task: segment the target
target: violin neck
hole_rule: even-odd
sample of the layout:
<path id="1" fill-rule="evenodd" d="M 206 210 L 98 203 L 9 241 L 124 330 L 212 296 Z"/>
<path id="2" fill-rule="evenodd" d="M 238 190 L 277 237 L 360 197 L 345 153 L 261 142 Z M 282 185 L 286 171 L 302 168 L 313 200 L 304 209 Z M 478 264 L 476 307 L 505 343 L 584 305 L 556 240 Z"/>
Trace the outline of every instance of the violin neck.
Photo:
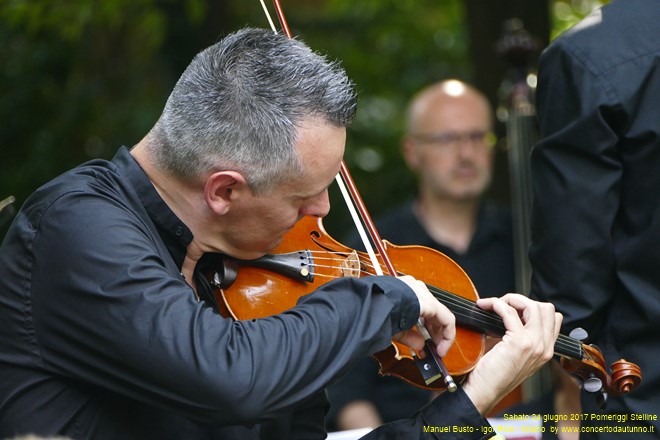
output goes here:
<path id="1" fill-rule="evenodd" d="M 475 302 L 452 293 L 443 290 L 436 287 L 427 285 L 429 289 L 439 301 L 443 303 L 456 317 L 457 325 L 495 337 L 502 337 L 506 331 L 504 324 L 500 316 L 492 312 L 483 310 L 478 307 Z M 582 360 L 584 357 L 584 352 L 582 344 L 579 340 L 560 334 L 555 344 L 555 354 L 577 360 Z"/>

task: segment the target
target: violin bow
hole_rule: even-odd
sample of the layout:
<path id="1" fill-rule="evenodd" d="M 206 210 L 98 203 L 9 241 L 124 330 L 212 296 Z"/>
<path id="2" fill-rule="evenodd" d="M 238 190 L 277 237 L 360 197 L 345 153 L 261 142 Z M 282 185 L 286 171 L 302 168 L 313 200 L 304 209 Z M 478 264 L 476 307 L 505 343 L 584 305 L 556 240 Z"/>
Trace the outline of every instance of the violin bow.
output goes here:
<path id="1" fill-rule="evenodd" d="M 396 277 L 398 273 L 387 254 L 382 238 L 379 234 L 344 160 L 341 160 L 340 173 L 335 177 L 347 207 L 362 241 L 375 269 L 376 275 L 384 275 L 371 243 L 375 246 L 389 274 Z M 424 358 L 415 360 L 427 384 L 432 382 L 441 377 L 446 381 L 448 391 L 453 392 L 458 388 L 438 354 L 429 333 L 419 319 L 416 326 L 425 339 Z M 289 38 L 293 37 L 279 0 L 272 0 L 283 33 Z M 277 29 L 263 0 L 259 0 L 273 32 L 277 33 Z"/>
<path id="2" fill-rule="evenodd" d="M 11 195 L 0 201 L 0 228 L 15 214 L 15 210 L 12 205 L 16 201 L 15 197 Z"/>

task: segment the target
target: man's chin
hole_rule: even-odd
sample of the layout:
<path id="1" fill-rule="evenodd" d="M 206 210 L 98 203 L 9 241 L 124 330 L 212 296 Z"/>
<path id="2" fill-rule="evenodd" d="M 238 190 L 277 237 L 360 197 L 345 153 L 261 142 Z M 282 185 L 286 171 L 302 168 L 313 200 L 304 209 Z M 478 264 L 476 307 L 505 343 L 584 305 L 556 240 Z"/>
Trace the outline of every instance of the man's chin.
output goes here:
<path id="1" fill-rule="evenodd" d="M 269 253 L 281 245 L 284 239 L 284 237 L 283 236 L 274 241 L 267 253 Z"/>
<path id="2" fill-rule="evenodd" d="M 466 192 L 454 193 L 453 198 L 455 201 L 466 202 L 472 201 L 476 201 L 480 199 L 480 194 L 481 193 L 469 191 L 471 192 Z"/>
<path id="3" fill-rule="evenodd" d="M 254 260 L 262 257 L 273 252 L 275 249 L 281 245 L 284 239 L 284 236 L 281 237 L 267 245 L 261 246 L 247 250 L 243 249 L 234 251 L 232 257 L 242 260 Z"/>
<path id="4" fill-rule="evenodd" d="M 242 249 L 234 248 L 233 250 L 229 250 L 225 252 L 220 252 L 231 257 L 238 260 L 255 260 L 260 258 L 269 253 L 267 250 L 259 249 Z"/>

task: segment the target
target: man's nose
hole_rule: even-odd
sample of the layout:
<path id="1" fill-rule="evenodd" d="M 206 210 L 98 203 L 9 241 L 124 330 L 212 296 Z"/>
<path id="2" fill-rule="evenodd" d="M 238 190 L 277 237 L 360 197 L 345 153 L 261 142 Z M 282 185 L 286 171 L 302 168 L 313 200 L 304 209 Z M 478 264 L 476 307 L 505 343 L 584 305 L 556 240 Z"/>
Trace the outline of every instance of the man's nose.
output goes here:
<path id="1" fill-rule="evenodd" d="M 321 193 L 313 198 L 307 201 L 301 210 L 301 215 L 305 215 L 317 217 L 325 217 L 329 213 L 330 207 L 329 195 L 327 189 Z"/>

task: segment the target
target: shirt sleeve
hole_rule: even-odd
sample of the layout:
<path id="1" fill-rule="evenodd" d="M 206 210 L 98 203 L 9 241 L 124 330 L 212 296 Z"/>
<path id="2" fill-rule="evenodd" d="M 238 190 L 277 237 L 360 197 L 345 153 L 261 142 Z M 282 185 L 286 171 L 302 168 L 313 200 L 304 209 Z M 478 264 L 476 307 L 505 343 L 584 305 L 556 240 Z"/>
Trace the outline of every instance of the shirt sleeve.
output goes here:
<path id="1" fill-rule="evenodd" d="M 416 414 L 409 418 L 385 424 L 364 436 L 361 440 L 408 439 L 408 440 L 436 438 L 441 439 L 455 439 L 468 440 L 487 439 L 493 437 L 493 429 L 485 418 L 479 413 L 460 386 L 454 393 L 445 392 L 424 407 Z"/>
<path id="2" fill-rule="evenodd" d="M 51 205 L 36 227 L 32 287 L 32 306 L 36 344 L 35 355 L 41 365 L 55 374 L 110 390 L 118 394 L 170 410 L 199 421 L 228 425 L 257 423 L 294 409 L 324 388 L 359 358 L 387 347 L 394 333 L 411 328 L 419 317 L 419 305 L 415 295 L 402 281 L 392 277 L 347 278 L 328 283 L 316 292 L 301 299 L 296 307 L 280 315 L 247 321 L 226 319 L 195 299 L 193 292 L 159 246 L 159 238 L 143 221 L 107 197 L 71 192 Z"/>
<path id="3" fill-rule="evenodd" d="M 616 105 L 616 93 L 605 75 L 599 75 L 589 63 L 589 53 L 581 53 L 579 48 L 558 40 L 542 55 L 537 96 L 540 127 L 543 138 L 535 147 L 531 157 L 534 197 L 530 258 L 533 268 L 532 293 L 536 298 L 551 302 L 564 314 L 563 329 L 567 332 L 579 325 L 593 334 L 602 323 L 607 309 L 612 300 L 614 280 L 614 255 L 612 231 L 618 207 L 623 169 L 617 150 L 617 125 L 625 124 L 626 116 L 620 106 Z"/>

